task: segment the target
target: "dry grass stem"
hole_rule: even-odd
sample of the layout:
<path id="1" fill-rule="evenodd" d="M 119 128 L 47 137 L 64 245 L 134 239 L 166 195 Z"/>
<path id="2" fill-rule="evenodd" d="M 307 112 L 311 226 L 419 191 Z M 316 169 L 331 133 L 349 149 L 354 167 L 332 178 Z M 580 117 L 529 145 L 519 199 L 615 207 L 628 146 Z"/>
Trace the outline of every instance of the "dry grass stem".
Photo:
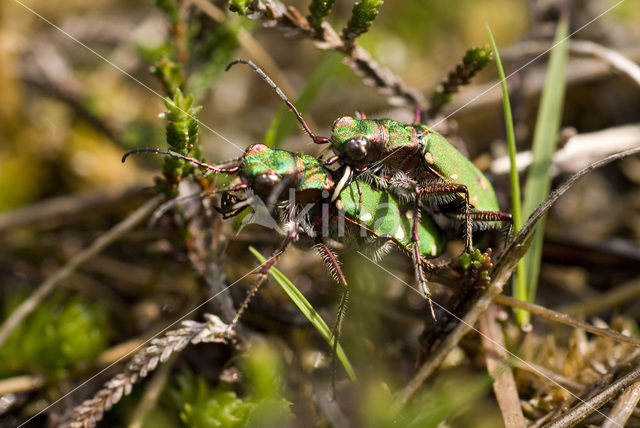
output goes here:
<path id="1" fill-rule="evenodd" d="M 169 331 L 159 338 L 152 339 L 149 345 L 134 355 L 123 371 L 105 383 L 102 389 L 97 392 L 92 398 L 75 407 L 73 420 L 67 426 L 71 428 L 84 428 L 96 426 L 97 422 L 102 419 L 104 412 L 108 410 L 124 396 L 130 394 L 133 385 L 157 368 L 159 364 L 168 361 L 173 354 L 184 349 L 189 343 L 193 344 L 214 342 L 225 343 L 230 335 L 227 333 L 228 325 L 224 323 L 215 315 L 205 314 L 206 323 L 183 321 L 178 329 Z"/>
<path id="2" fill-rule="evenodd" d="M 39 388 L 44 385 L 45 381 L 44 377 L 39 375 L 25 375 L 21 376 L 18 376 L 7 378 L 0 380 L 0 398 L 6 394 L 32 391 Z"/>
<path id="3" fill-rule="evenodd" d="M 602 428 L 611 428 L 624 426 L 631 415 L 637 406 L 640 399 L 640 382 L 636 382 L 621 393 L 610 413 L 607 420 L 603 423 Z"/>
<path id="4" fill-rule="evenodd" d="M 595 132 L 580 134 L 570 137 L 565 145 L 553 154 L 551 172 L 554 177 L 560 174 L 572 174 L 602 158 L 621 151 L 640 146 L 640 123 L 609 128 Z M 497 175 L 509 174 L 510 163 L 508 155 L 494 159 L 491 163 L 491 172 Z M 524 171 L 530 166 L 533 158 L 531 151 L 524 151 L 517 154 L 516 161 L 518 171 Z"/>
<path id="5" fill-rule="evenodd" d="M 640 376 L 640 367 L 636 367 L 635 369 L 626 375 L 604 388 L 597 394 L 590 399 L 582 402 L 561 417 L 554 420 L 547 425 L 546 428 L 562 428 L 574 426 L 589 416 L 602 406 L 612 399 L 623 390 L 629 386 L 635 383 Z"/>
<path id="6" fill-rule="evenodd" d="M 512 307 L 522 309 L 534 314 L 572 327 L 581 329 L 600 336 L 607 337 L 620 342 L 628 343 L 632 345 L 640 347 L 640 339 L 624 335 L 611 329 L 600 328 L 593 325 L 576 319 L 566 314 L 549 309 L 542 306 L 521 301 L 505 295 L 497 295 L 494 300 L 498 303 Z"/>
<path id="7" fill-rule="evenodd" d="M 496 318 L 496 305 L 491 305 L 485 313 L 478 319 L 478 328 L 483 335 L 482 341 L 485 352 L 485 360 L 489 374 L 494 378 L 493 388 L 498 404 L 500 408 L 505 426 L 510 427 L 526 427 L 526 422 L 520 404 L 517 385 L 514 378 L 512 369 L 507 365 L 508 357 L 501 327 Z"/>
<path id="8" fill-rule="evenodd" d="M 611 290 L 596 297 L 587 299 L 583 301 L 561 307 L 558 310 L 564 313 L 576 316 L 582 316 L 589 317 L 608 309 L 613 308 L 624 302 L 632 301 L 640 295 L 640 279 L 636 279 L 611 289 Z"/>
<path id="9" fill-rule="evenodd" d="M 20 208 L 6 212 L 0 213 L 0 232 L 6 230 L 27 225 L 32 227 L 44 223 L 55 223 L 67 221 L 71 218 L 81 215 L 94 214 L 96 212 L 144 195 L 149 193 L 150 189 L 146 187 L 132 187 L 123 189 L 115 189 L 93 190 L 89 192 L 52 198 Z"/>

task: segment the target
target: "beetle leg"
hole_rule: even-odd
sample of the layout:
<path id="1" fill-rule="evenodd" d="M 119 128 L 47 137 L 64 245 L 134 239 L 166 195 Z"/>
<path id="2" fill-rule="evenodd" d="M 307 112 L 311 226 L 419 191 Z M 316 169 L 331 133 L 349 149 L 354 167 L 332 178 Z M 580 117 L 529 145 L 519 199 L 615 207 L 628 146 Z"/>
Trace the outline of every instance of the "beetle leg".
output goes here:
<path id="1" fill-rule="evenodd" d="M 418 226 L 420 218 L 420 188 L 416 188 L 415 191 L 414 212 L 412 218 L 412 233 L 411 240 L 413 244 L 412 249 L 412 260 L 414 268 L 414 272 L 418 287 L 419 290 L 424 297 L 428 300 L 431 313 L 434 320 L 436 319 L 430 291 L 422 266 L 422 261 L 420 256 Z"/>
<path id="2" fill-rule="evenodd" d="M 331 362 L 332 370 L 331 381 L 333 394 L 335 398 L 335 383 L 337 372 L 337 349 L 342 329 L 342 324 L 345 317 L 350 294 L 348 288 L 342 289 L 342 293 L 334 326 L 332 330 L 332 364 Z"/>
<path id="3" fill-rule="evenodd" d="M 297 237 L 297 231 L 293 231 L 283 242 L 281 246 L 277 249 L 263 265 L 259 272 L 258 277 L 251 286 L 244 300 L 239 307 L 232 321 L 227 328 L 227 335 L 229 336 L 231 332 L 235 329 L 241 317 L 246 310 L 250 302 L 262 284 L 267 278 L 269 269 L 274 265 L 277 260 L 284 252 L 287 248 Z"/>
<path id="4" fill-rule="evenodd" d="M 341 290 L 342 294 L 335 323 L 332 330 L 332 361 L 331 365 L 332 369 L 332 389 L 335 394 L 335 385 L 337 361 L 336 362 L 337 352 L 337 348 L 342 328 L 342 324 L 345 317 L 349 295 L 349 290 L 347 282 L 343 273 L 339 262 L 333 251 L 322 240 L 318 239 L 315 247 L 319 253 L 323 261 L 332 275 L 333 279 L 340 283 L 345 287 Z"/>
<path id="5" fill-rule="evenodd" d="M 432 195 L 443 194 L 463 194 L 465 207 L 464 208 L 465 251 L 470 253 L 473 249 L 472 238 L 471 208 L 469 198 L 469 193 L 467 187 L 464 185 L 452 183 L 440 182 L 432 183 L 420 187 L 421 192 Z"/>
<path id="6" fill-rule="evenodd" d="M 334 280 L 344 286 L 348 286 L 346 279 L 342 271 L 340 264 L 337 257 L 333 251 L 321 240 L 319 238 L 315 246 L 315 247 Z"/>
<path id="7" fill-rule="evenodd" d="M 358 192 L 359 198 L 359 202 L 357 212 L 356 214 L 359 216 L 360 214 L 363 201 L 363 194 L 362 190 L 360 186 L 360 182 L 358 181 L 356 181 L 356 185 Z"/>

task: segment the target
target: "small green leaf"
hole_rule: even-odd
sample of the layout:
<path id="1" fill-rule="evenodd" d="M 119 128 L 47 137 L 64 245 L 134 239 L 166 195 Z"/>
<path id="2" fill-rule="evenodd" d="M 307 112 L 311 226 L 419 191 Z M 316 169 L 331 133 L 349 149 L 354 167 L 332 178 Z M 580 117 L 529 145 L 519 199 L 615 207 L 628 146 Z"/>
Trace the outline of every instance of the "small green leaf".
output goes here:
<path id="1" fill-rule="evenodd" d="M 343 31 L 343 35 L 348 39 L 354 39 L 368 31 L 379 12 L 379 8 L 383 5 L 383 0 L 361 0 L 363 1 L 356 2 L 352 10 L 352 14 Z"/>
<path id="2" fill-rule="evenodd" d="M 156 62 L 150 69 L 150 72 L 157 78 L 158 78 L 163 85 L 167 93 L 174 93 L 185 83 L 185 78 L 181 66 L 166 57 Z"/>
<path id="3" fill-rule="evenodd" d="M 172 99 L 165 97 L 165 106 L 169 110 L 162 115 L 167 124 L 165 129 L 167 143 L 172 150 L 183 155 L 201 159 L 201 152 L 199 147 L 198 132 L 198 122 L 195 116 L 201 109 L 201 106 L 193 106 L 194 98 L 190 95 L 186 98 L 180 89 L 176 89 Z M 180 178 L 186 176 L 194 171 L 193 165 L 181 159 L 170 157 L 165 158 L 164 175 L 169 181 L 170 186 L 176 184 Z"/>
<path id="4" fill-rule="evenodd" d="M 312 0 L 308 8 L 310 13 L 309 20 L 310 24 L 315 28 L 319 28 L 323 21 L 326 16 L 328 16 L 336 0 Z"/>
<path id="5" fill-rule="evenodd" d="M 320 315 L 316 312 L 308 301 L 289 279 L 284 276 L 280 271 L 271 266 L 269 272 L 312 324 L 327 342 L 332 349 L 334 340 L 333 334 Z M 352 367 L 340 344 L 337 344 L 336 354 L 346 371 L 352 381 L 356 381 L 357 379 Z M 249 249 L 260 262 L 264 263 L 266 260 L 255 248 L 251 247 Z"/>
<path id="6" fill-rule="evenodd" d="M 549 194 L 551 182 L 550 169 L 552 156 L 556 149 L 558 133 L 562 116 L 565 90 L 566 68 L 568 57 L 568 22 L 564 19 L 559 22 L 554 40 L 538 112 L 532 145 L 533 161 L 529 169 L 525 190 L 525 197 L 523 205 L 523 213 L 526 217 L 531 214 Z M 529 250 L 524 259 L 528 285 L 526 296 L 517 296 L 531 303 L 535 296 L 540 266 L 545 217 L 536 224 L 535 233 Z"/>
<path id="7" fill-rule="evenodd" d="M 252 0 L 230 0 L 229 7 L 230 10 L 237 13 L 241 15 L 246 15 L 248 7 L 252 4 Z"/>
<path id="8" fill-rule="evenodd" d="M 491 43 L 501 83 L 503 100 L 503 105 L 505 120 L 505 124 L 510 162 L 510 178 L 511 192 L 512 210 L 514 229 L 515 234 L 521 229 L 523 223 L 519 176 L 516 163 L 516 146 L 514 128 L 507 85 L 504 72 L 497 47 L 491 31 L 487 23 L 486 26 Z M 522 258 L 518 265 L 513 288 L 513 294 L 514 298 L 524 299 L 527 294 L 526 280 L 525 275 L 525 262 Z M 519 309 L 515 309 L 514 312 L 518 321 L 522 324 L 528 324 L 528 315 Z"/>

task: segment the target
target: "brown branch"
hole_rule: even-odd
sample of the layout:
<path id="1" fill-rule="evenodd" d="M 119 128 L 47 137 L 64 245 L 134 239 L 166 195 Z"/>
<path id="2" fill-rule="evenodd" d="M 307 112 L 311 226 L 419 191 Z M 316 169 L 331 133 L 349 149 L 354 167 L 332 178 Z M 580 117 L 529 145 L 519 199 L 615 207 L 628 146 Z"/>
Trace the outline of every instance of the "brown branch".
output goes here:
<path id="1" fill-rule="evenodd" d="M 41 223 L 56 223 L 66 221 L 80 214 L 93 214 L 97 211 L 107 207 L 111 208 L 121 202 L 137 198 L 150 193 L 150 189 L 146 187 L 132 187 L 123 189 L 112 189 L 94 190 L 84 193 L 62 196 L 49 199 L 7 212 L 0 213 L 0 231 L 26 226 L 32 227 Z"/>
<path id="2" fill-rule="evenodd" d="M 640 400 L 640 382 L 636 382 L 621 393 L 609 415 L 609 419 L 603 422 L 602 428 L 611 428 L 625 426 L 625 424 Z"/>
<path id="3" fill-rule="evenodd" d="M 250 19 L 263 21 L 263 25 L 267 27 L 276 27 L 283 30 L 285 37 L 299 39 L 307 38 L 313 40 L 319 49 L 339 51 L 345 55 L 343 62 L 362 78 L 365 84 L 375 87 L 382 94 L 390 97 L 389 103 L 396 105 L 405 105 L 424 110 L 428 109 L 428 103 L 420 91 L 409 87 L 396 75 L 376 62 L 367 51 L 360 47 L 346 42 L 329 23 L 323 22 L 320 29 L 313 28 L 305 17 L 294 6 L 287 6 L 272 0 L 254 0 L 247 15 Z"/>

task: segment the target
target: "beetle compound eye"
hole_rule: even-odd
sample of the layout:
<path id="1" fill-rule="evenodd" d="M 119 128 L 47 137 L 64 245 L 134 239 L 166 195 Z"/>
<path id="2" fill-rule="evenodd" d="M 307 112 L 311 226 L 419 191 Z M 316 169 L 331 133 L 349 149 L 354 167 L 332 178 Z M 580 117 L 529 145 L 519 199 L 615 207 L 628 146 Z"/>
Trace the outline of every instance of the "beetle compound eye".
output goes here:
<path id="1" fill-rule="evenodd" d="M 357 136 L 352 138 L 345 142 L 344 147 L 344 151 L 348 158 L 352 160 L 359 161 L 364 159 L 367 157 L 369 149 L 369 140 L 362 136 Z"/>
<path id="2" fill-rule="evenodd" d="M 266 172 L 256 175 L 253 186 L 256 193 L 263 195 L 269 194 L 278 184 L 281 180 L 281 176 L 273 171 Z"/>

